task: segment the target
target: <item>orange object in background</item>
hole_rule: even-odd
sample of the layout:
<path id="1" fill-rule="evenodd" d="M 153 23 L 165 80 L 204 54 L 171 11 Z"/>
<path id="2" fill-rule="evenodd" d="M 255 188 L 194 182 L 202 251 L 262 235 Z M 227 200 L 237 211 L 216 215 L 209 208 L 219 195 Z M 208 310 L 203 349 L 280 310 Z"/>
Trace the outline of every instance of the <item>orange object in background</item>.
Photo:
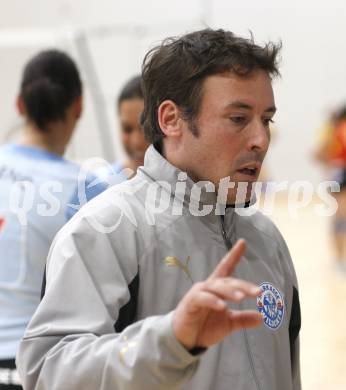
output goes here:
<path id="1" fill-rule="evenodd" d="M 327 153 L 330 159 L 330 161 L 338 163 L 340 165 L 346 166 L 346 119 L 345 119 L 334 125 L 334 127 L 330 129 L 327 142 Z"/>
<path id="2" fill-rule="evenodd" d="M 335 152 L 334 159 L 338 160 L 346 165 L 346 120 L 344 119 L 337 124 L 335 128 L 335 137 L 337 145 L 337 149 Z"/>
<path id="3" fill-rule="evenodd" d="M 1 217 L 0 218 L 0 233 L 5 223 L 5 219 Z"/>

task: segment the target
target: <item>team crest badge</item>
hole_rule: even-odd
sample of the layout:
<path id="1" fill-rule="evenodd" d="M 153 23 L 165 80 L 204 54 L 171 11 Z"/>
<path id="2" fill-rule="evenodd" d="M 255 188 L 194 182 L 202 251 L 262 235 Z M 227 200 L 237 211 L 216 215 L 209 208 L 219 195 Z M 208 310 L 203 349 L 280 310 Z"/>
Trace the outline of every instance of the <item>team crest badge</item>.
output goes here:
<path id="1" fill-rule="evenodd" d="M 257 298 L 257 307 L 263 318 L 264 324 L 271 329 L 275 330 L 279 328 L 283 322 L 284 314 L 284 303 L 283 294 L 276 288 L 271 284 L 267 282 L 263 282 L 260 286 L 262 292 Z"/>

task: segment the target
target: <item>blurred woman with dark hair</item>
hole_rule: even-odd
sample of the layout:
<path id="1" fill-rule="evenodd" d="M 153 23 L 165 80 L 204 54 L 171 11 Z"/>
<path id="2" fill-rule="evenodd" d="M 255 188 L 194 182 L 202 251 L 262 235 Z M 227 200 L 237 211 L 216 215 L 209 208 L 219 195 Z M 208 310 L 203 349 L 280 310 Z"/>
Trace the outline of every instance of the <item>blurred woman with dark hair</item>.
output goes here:
<path id="1" fill-rule="evenodd" d="M 137 75 L 126 82 L 119 94 L 116 101 L 116 107 L 119 118 L 120 126 L 120 138 L 128 159 L 124 162 L 116 161 L 111 164 L 108 164 L 96 170 L 97 180 L 91 183 L 87 186 L 86 197 L 85 201 L 88 201 L 110 186 L 118 184 L 132 177 L 136 172 L 138 167 L 144 165 L 144 156 L 149 144 L 146 140 L 141 124 L 141 116 L 144 106 L 144 101 L 141 82 L 141 76 Z M 71 200 L 71 204 L 78 205 L 80 202 L 77 188 Z M 69 208 L 67 212 L 67 217 L 72 218 L 78 210 L 78 206 L 74 208 Z"/>
<path id="2" fill-rule="evenodd" d="M 145 139 L 144 133 L 141 124 L 141 116 L 144 106 L 144 101 L 141 80 L 141 76 L 135 76 L 125 84 L 120 93 L 117 100 L 122 142 L 128 156 L 128 160 L 124 165 L 136 171 L 138 167 L 144 164 L 144 156 L 149 144 Z"/>
<path id="3" fill-rule="evenodd" d="M 97 175 L 106 180 L 111 178 L 112 184 L 117 184 L 135 174 L 138 167 L 144 165 L 144 156 L 149 144 L 145 139 L 144 133 L 141 124 L 141 116 L 144 106 L 144 101 L 140 75 L 137 75 L 127 81 L 121 90 L 116 101 L 117 111 L 119 117 L 120 127 L 120 134 L 121 142 L 128 158 L 124 163 L 116 162 L 110 166 L 99 169 Z"/>
<path id="4" fill-rule="evenodd" d="M 21 389 L 14 363 L 18 344 L 31 317 L 39 302 L 46 257 L 55 234 L 66 222 L 67 205 L 76 187 L 79 167 L 62 157 L 69 142 L 82 111 L 82 86 L 78 70 L 75 64 L 67 54 L 56 50 L 48 50 L 40 53 L 31 59 L 25 67 L 16 106 L 26 122 L 18 143 L 0 146 L 0 320 L 0 389 Z"/>

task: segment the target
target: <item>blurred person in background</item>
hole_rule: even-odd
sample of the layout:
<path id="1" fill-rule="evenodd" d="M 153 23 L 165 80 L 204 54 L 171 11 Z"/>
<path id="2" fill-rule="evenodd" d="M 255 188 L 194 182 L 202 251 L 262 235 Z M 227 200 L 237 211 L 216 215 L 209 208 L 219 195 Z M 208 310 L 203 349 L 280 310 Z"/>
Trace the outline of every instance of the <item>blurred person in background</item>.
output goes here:
<path id="1" fill-rule="evenodd" d="M 144 102 L 141 81 L 141 76 L 138 75 L 130 79 L 123 87 L 117 99 L 117 110 L 120 123 L 121 141 L 127 155 L 128 159 L 123 163 L 117 161 L 96 170 L 95 174 L 97 178 L 94 182 L 90 182 L 86 192 L 87 200 L 88 201 L 108 187 L 122 182 L 130 178 L 137 172 L 137 167 L 144 165 L 144 155 L 149 145 L 145 139 L 141 124 L 140 119 L 144 106 Z M 67 213 L 69 220 L 79 210 L 81 202 L 78 195 L 78 188 L 72 199 L 71 203 L 77 207 L 69 208 Z"/>
<path id="2" fill-rule="evenodd" d="M 82 111 L 82 86 L 78 70 L 72 59 L 65 53 L 55 50 L 48 50 L 39 53 L 26 64 L 23 74 L 17 104 L 18 111 L 25 121 L 18 143 L 6 144 L 0 147 L 0 338 L 0 389 L 20 389 L 19 378 L 15 369 L 15 358 L 19 342 L 30 319 L 39 303 L 45 264 L 49 249 L 56 232 L 65 224 L 67 205 L 75 189 L 79 166 L 64 159 L 63 155 L 70 140 Z"/>
<path id="3" fill-rule="evenodd" d="M 333 238 L 335 255 L 336 255 L 335 263 L 336 269 L 346 275 L 346 106 L 343 106 L 342 108 L 332 113 L 329 118 L 323 129 L 320 144 L 315 156 L 327 168 L 329 179 L 337 181 L 340 186 L 340 192 L 331 192 L 338 204 L 338 208 L 333 220 Z"/>
<path id="4" fill-rule="evenodd" d="M 123 146 L 126 152 L 128 159 L 124 164 L 116 162 L 110 167 L 101 169 L 97 172 L 101 177 L 105 177 L 110 174 L 114 173 L 119 175 L 119 182 L 128 178 L 128 176 L 136 173 L 138 167 L 144 165 L 144 155 L 149 145 L 145 139 L 143 130 L 140 123 L 140 119 L 144 106 L 144 102 L 141 81 L 141 76 L 137 75 L 129 80 L 123 87 L 117 99 L 117 110 L 120 122 L 121 140 Z M 129 175 L 121 172 L 125 169 L 129 169 Z"/>
<path id="5" fill-rule="evenodd" d="M 121 140 L 128 157 L 128 160 L 125 162 L 124 167 L 129 168 L 136 173 L 138 167 L 144 165 L 144 155 L 149 145 L 145 138 L 143 130 L 140 121 L 144 106 L 144 101 L 141 80 L 141 76 L 138 75 L 131 79 L 125 84 L 120 93 L 117 101 L 121 132 Z"/>

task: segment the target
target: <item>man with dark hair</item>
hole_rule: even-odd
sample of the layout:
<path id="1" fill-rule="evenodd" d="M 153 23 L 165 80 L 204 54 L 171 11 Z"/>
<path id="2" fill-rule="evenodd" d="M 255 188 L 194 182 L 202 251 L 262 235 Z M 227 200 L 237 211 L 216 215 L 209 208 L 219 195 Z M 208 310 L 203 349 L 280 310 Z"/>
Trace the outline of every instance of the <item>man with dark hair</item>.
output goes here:
<path id="1" fill-rule="evenodd" d="M 166 40 L 146 56 L 143 67 L 144 110 L 142 120 L 147 139 L 152 144 L 146 153 L 144 165 L 133 179 L 111 188 L 89 203 L 56 237 L 47 262 L 47 283 L 44 297 L 23 339 L 17 359 L 19 370 L 27 390 L 128 389 L 136 390 L 175 389 L 300 390 L 299 347 L 300 312 L 296 275 L 286 244 L 273 223 L 252 208 L 251 186 L 256 180 L 269 143 L 269 125 L 275 112 L 271 78 L 278 73 L 276 59 L 279 48 L 272 43 L 263 47 L 226 31 L 206 29 Z"/>

